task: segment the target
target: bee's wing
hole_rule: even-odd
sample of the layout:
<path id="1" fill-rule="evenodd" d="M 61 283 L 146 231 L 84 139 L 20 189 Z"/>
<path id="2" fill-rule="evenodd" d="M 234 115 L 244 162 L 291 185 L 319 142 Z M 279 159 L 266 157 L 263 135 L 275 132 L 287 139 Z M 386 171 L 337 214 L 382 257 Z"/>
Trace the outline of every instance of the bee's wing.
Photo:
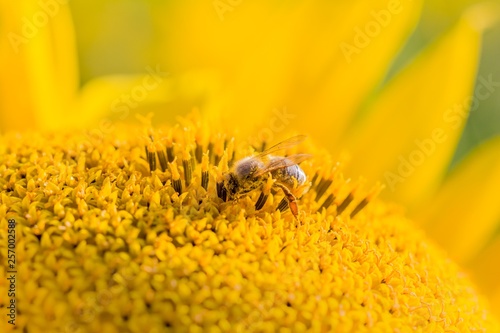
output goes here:
<path id="1" fill-rule="evenodd" d="M 293 137 L 292 137 L 285 140 L 267 149 L 255 156 L 257 158 L 262 158 L 268 155 L 273 154 L 278 151 L 281 150 L 294 146 L 300 143 L 306 139 L 306 135 L 298 135 Z"/>
<path id="2" fill-rule="evenodd" d="M 255 172 L 254 177 L 260 176 L 266 173 L 296 165 L 312 157 L 312 155 L 308 154 L 296 154 L 286 157 L 274 157 L 264 168 L 260 169 Z"/>

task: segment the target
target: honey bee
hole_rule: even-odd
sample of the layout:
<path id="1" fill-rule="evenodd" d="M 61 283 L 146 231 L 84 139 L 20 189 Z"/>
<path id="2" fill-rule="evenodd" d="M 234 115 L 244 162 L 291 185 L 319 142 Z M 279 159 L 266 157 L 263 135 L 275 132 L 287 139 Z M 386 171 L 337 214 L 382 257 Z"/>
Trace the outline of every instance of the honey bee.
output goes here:
<path id="1" fill-rule="evenodd" d="M 310 184 L 307 180 L 307 176 L 298 164 L 311 157 L 309 154 L 296 154 L 284 157 L 272 155 L 278 151 L 286 149 L 296 145 L 305 140 L 306 136 L 300 135 L 292 137 L 277 144 L 256 155 L 242 158 L 235 163 L 231 170 L 224 175 L 224 182 L 223 184 L 228 200 L 234 200 L 247 193 L 262 187 L 267 182 L 269 177 L 272 177 L 274 187 L 282 190 L 284 194 L 293 215 L 297 217 L 299 212 L 297 202 L 297 198 L 308 191 Z"/>

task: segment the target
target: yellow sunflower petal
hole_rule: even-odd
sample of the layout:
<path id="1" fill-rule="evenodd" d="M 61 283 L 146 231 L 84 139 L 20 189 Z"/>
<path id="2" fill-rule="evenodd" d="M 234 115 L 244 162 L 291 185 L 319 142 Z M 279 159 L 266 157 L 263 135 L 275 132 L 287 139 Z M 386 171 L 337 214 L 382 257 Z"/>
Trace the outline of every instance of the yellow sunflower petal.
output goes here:
<path id="1" fill-rule="evenodd" d="M 3 1 L 0 5 L 0 19 L 2 23 L 2 35 L 7 37 L 0 40 L 0 68 L 2 75 L 0 82 L 0 125 L 0 129 L 27 129 L 41 126 L 47 129 L 61 127 L 68 116 L 64 113 L 75 94 L 78 81 L 74 47 L 74 39 L 69 10 L 66 5 L 56 1 L 39 2 L 30 0 L 21 2 Z"/>
<path id="2" fill-rule="evenodd" d="M 421 1 L 403 1 L 396 7 L 392 7 L 393 2 L 381 1 L 376 2 L 362 1 L 356 4 L 359 8 L 351 8 L 352 12 L 348 13 L 347 18 L 341 21 L 345 30 L 338 33 L 339 40 L 334 41 L 339 45 L 338 52 L 334 54 L 326 71 L 327 75 L 323 72 L 324 79 L 318 81 L 318 85 L 311 88 L 311 99 L 303 100 L 297 109 L 303 111 L 298 114 L 308 117 L 297 117 L 296 125 L 300 128 L 304 128 L 331 149 L 338 149 L 338 140 L 344 132 L 352 117 L 368 94 L 373 90 L 375 85 L 379 83 L 397 52 L 413 29 L 420 15 Z M 314 54 L 306 62 L 315 63 Z M 332 31 L 339 28 L 333 23 Z M 315 94 L 313 89 L 318 89 Z"/>
<path id="3" fill-rule="evenodd" d="M 50 30 L 53 40 L 54 73 L 56 82 L 56 93 L 59 98 L 64 99 L 64 105 L 69 105 L 74 102 L 75 95 L 79 87 L 79 83 L 78 60 L 75 37 L 73 29 L 73 23 L 71 14 L 68 5 L 60 5 L 60 12 L 51 20 Z M 63 113 L 67 114 L 66 109 Z M 57 1 L 52 2 L 57 3 Z"/>
<path id="4" fill-rule="evenodd" d="M 82 89 L 77 99 L 76 105 L 79 116 L 78 123 L 70 124 L 74 127 L 83 126 L 94 128 L 94 133 L 101 134 L 106 134 L 114 127 L 113 122 L 136 122 L 135 112 L 143 114 L 154 112 L 153 122 L 158 123 L 172 122 L 179 115 L 204 105 L 205 97 L 213 93 L 207 87 L 215 88 L 218 84 L 218 78 L 210 72 L 197 71 L 188 73 L 174 78 L 158 64 L 157 66 L 146 66 L 142 74 L 105 76 L 89 81 Z"/>
<path id="5" fill-rule="evenodd" d="M 470 20 L 462 19 L 450 32 L 430 47 L 388 84 L 372 105 L 366 118 L 350 132 L 346 145 L 353 156 L 351 174 L 363 174 L 371 180 L 383 180 L 389 189 L 384 192 L 385 196 L 404 203 L 408 208 L 418 204 L 435 190 L 451 158 L 467 116 L 471 101 L 476 103 L 481 96 L 471 96 L 472 89 L 476 73 L 480 43 L 480 32 L 475 28 Z"/>
<path id="6" fill-rule="evenodd" d="M 472 0 L 449 1 L 443 0 L 435 0 L 425 2 L 425 11 L 429 12 L 433 17 L 434 21 L 438 21 L 441 26 L 448 22 L 456 19 L 467 7 L 471 6 L 481 11 L 481 22 L 488 26 L 497 19 L 500 12 L 500 4 L 496 1 Z"/>
<path id="7" fill-rule="evenodd" d="M 227 119 L 227 123 L 241 122 L 241 115 L 246 113 L 245 126 L 249 133 L 260 133 L 255 124 L 269 124 L 262 133 L 272 140 L 271 135 L 293 126 L 315 134 L 318 139 L 329 139 L 324 143 L 331 146 L 337 133 L 341 133 L 353 113 L 366 95 L 381 78 L 393 57 L 413 27 L 419 15 L 420 1 L 404 2 L 396 6 L 386 1 L 329 2 L 325 1 L 280 3 L 263 1 L 254 1 L 225 7 L 207 16 L 207 4 L 187 2 L 169 11 L 173 17 L 169 20 L 165 50 L 170 65 L 176 68 L 199 67 L 216 68 L 221 71 L 225 84 L 221 96 L 216 96 L 218 116 Z"/>
<path id="8" fill-rule="evenodd" d="M 472 276 L 480 289 L 482 290 L 483 294 L 487 294 L 492 304 L 492 309 L 496 309 L 496 314 L 500 316 L 500 285 L 498 279 L 500 275 L 500 259 L 499 255 L 500 251 L 500 236 L 497 235 L 491 243 L 486 248 L 479 252 L 477 256 L 467 264 Z"/>
<path id="9" fill-rule="evenodd" d="M 464 161 L 457 168 L 445 183 L 439 193 L 425 205 L 426 209 L 419 214 L 419 220 L 424 221 L 430 234 L 459 262 L 465 262 L 475 257 L 497 228 L 500 215 L 500 207 L 498 203 L 498 190 L 500 186 L 500 138 L 496 138 L 481 146 Z"/>
<path id="10" fill-rule="evenodd" d="M 108 132 L 116 121 L 122 122 L 123 121 L 130 122 L 135 120 L 134 113 L 143 111 L 155 104 L 160 104 L 165 105 L 165 101 L 172 98 L 172 93 L 169 89 L 171 85 L 164 77 L 157 75 L 146 73 L 143 75 L 120 75 L 100 77 L 89 82 L 84 86 L 79 96 L 77 105 L 80 116 L 78 120 L 81 124 L 95 126 L 104 134 Z"/>

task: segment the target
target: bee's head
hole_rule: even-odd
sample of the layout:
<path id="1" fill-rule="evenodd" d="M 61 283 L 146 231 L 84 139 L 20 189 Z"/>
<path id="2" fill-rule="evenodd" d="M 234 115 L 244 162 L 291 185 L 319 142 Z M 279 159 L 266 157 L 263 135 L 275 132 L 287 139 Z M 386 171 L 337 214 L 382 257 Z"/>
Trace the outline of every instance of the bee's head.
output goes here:
<path id="1" fill-rule="evenodd" d="M 229 201 L 235 198 L 237 194 L 245 193 L 254 188 L 255 188 L 255 180 L 253 176 L 257 170 L 264 167 L 264 163 L 261 161 L 253 157 L 246 157 L 236 162 L 231 172 L 228 172 L 225 176 L 224 185 L 227 195 Z"/>
<path id="2" fill-rule="evenodd" d="M 240 184 L 234 172 L 230 172 L 225 175 L 224 183 L 224 187 L 226 191 L 228 198 L 226 199 L 231 200 L 232 200 L 238 192 L 240 188 Z"/>

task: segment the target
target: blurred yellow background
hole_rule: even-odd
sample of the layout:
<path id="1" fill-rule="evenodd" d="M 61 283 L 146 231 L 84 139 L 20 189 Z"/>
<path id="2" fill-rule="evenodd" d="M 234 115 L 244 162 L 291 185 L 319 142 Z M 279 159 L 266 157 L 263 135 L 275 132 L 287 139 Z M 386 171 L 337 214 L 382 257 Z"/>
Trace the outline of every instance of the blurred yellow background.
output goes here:
<path id="1" fill-rule="evenodd" d="M 234 54 L 222 49 L 213 53 L 222 56 L 218 59 L 207 59 L 207 54 L 193 54 L 183 67 L 170 67 L 169 54 L 175 54 L 178 50 L 165 48 L 173 34 L 178 34 L 177 47 L 182 47 L 183 31 L 168 31 L 181 18 L 173 15 L 181 4 L 176 4 L 171 1 L 147 0 L 126 0 L 122 1 L 102 0 L 71 0 L 70 5 L 74 19 L 78 46 L 79 62 L 82 84 L 102 75 L 130 73 L 142 73 L 145 66 L 153 64 L 163 64 L 168 72 L 175 76 L 205 64 L 224 63 L 227 59 L 223 58 L 225 52 L 228 58 Z M 395 61 L 389 75 L 398 69 L 426 45 L 439 36 L 453 25 L 467 7 L 478 2 L 472 0 L 450 1 L 425 1 L 419 23 L 401 53 Z M 459 160 L 477 144 L 500 133 L 500 93 L 496 93 L 481 103 L 478 109 L 470 115 L 454 160 Z M 500 25 L 496 24 L 485 32 L 478 76 L 500 78 L 500 67 L 497 62 L 500 57 Z M 247 10 L 248 4 L 245 0 L 240 2 L 234 10 L 227 12 L 225 21 L 219 21 L 222 30 L 229 20 L 236 20 L 231 15 Z M 218 48 L 222 42 L 217 40 L 217 35 L 213 35 L 211 40 L 190 40 L 185 42 L 186 47 L 198 42 L 209 49 L 212 42 L 214 48 Z M 205 1 L 206 16 L 218 20 L 217 12 L 212 1 Z M 260 18 L 256 17 L 253 24 L 258 25 Z M 248 28 L 248 33 L 253 33 L 251 24 Z M 249 36 L 240 36 L 242 41 Z M 178 114 L 179 110 L 170 110 Z M 277 27 L 282 23 L 276 21 Z"/>
<path id="2" fill-rule="evenodd" d="M 213 82 L 219 82 L 219 76 L 230 75 L 235 66 L 242 65 L 248 60 L 240 57 L 251 47 L 273 47 L 272 51 L 259 54 L 264 58 L 255 60 L 255 64 L 269 56 L 275 57 L 272 61 L 286 60 L 288 48 L 280 50 L 280 45 L 259 45 L 259 29 L 274 26 L 268 21 L 278 19 L 245 1 L 229 1 L 225 8 L 217 1 L 196 2 L 192 1 L 175 2 L 154 0 L 74 0 L 70 1 L 56 0 L 33 2 L 32 8 L 25 9 L 26 16 L 53 5 L 70 8 L 75 31 L 78 56 L 79 82 L 80 86 L 104 76 L 121 76 L 131 74 L 144 74 L 146 67 L 161 66 L 168 75 L 169 79 L 191 78 L 185 74 L 195 71 L 210 69 L 204 78 L 211 83 L 190 82 L 192 92 L 186 92 L 188 102 L 177 96 L 175 101 L 168 100 L 169 109 L 164 108 L 164 91 L 158 93 L 159 108 L 147 103 L 140 105 L 136 112 L 144 108 L 156 111 L 156 118 L 173 120 L 177 114 L 189 112 L 192 107 L 203 107 L 205 89 L 217 89 Z M 406 42 L 397 45 L 401 52 L 393 60 L 390 67 L 380 69 L 387 73 L 385 82 L 425 47 L 453 26 L 466 9 L 479 1 L 464 0 L 455 2 L 437 1 L 425 1 L 415 29 Z M 467 123 L 454 158 L 455 162 L 459 160 L 477 144 L 500 133 L 500 93 L 495 93 L 481 103 L 476 111 L 472 113 Z M 485 31 L 478 73 L 478 77 L 500 77 L 500 67 L 496 65 L 500 54 L 500 26 L 496 24 Z M 276 36 L 286 36 L 298 44 L 304 38 L 299 32 L 308 32 L 310 22 L 298 20 L 294 25 L 284 22 L 275 21 Z M 19 129 L 19 125 L 10 123 L 3 117 L 1 129 Z M 256 72 L 259 79 L 266 80 L 267 75 L 263 68 L 249 69 Z M 265 8 L 283 6 L 278 0 Z M 4 15 L 10 16 L 8 5 L 4 5 Z M 106 115 L 101 114 L 96 117 L 89 117 L 91 122 Z M 252 93 L 252 99 L 266 98 Z M 10 113 L 4 106 L 0 113 Z M 205 32 L 198 40 L 196 33 Z M 6 35 L 17 31 L 3 31 Z M 303 93 L 303 98 L 309 98 L 308 93 Z M 18 22 L 20 31 L 23 22 Z M 230 30 L 236 28 L 233 35 Z M 200 26 L 193 26 L 198 21 Z M 12 46 L 6 43 L 4 47 Z M 7 81 L 5 87 L 10 87 Z"/>

